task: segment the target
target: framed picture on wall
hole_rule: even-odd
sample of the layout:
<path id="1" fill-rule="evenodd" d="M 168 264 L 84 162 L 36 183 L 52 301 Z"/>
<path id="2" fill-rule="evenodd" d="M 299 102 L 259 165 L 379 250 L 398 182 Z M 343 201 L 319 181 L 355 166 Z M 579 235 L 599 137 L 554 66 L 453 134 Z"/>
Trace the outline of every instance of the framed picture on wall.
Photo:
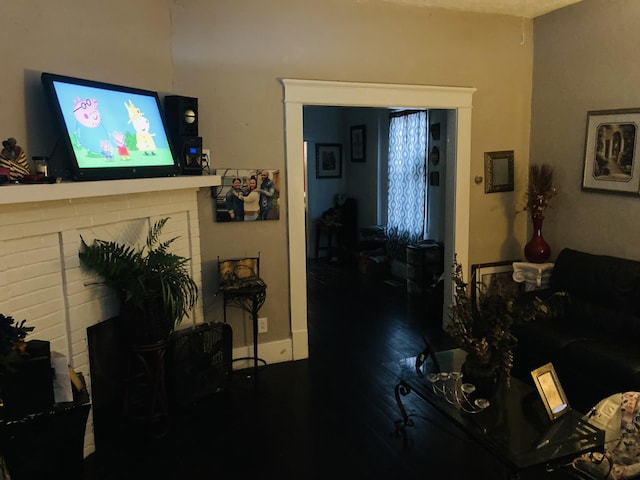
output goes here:
<path id="1" fill-rule="evenodd" d="M 359 125 L 357 126 L 352 126 L 350 130 L 351 148 L 351 162 L 366 162 L 366 125 Z"/>
<path id="2" fill-rule="evenodd" d="M 342 145 L 333 143 L 331 144 L 316 144 L 316 178 L 342 178 Z"/>
<path id="3" fill-rule="evenodd" d="M 271 169 L 257 168 L 249 169 L 219 168 L 214 170 L 214 174 L 221 176 L 221 186 L 211 187 L 212 197 L 215 207 L 215 221 L 220 222 L 240 222 L 270 220 L 280 220 L 280 199 L 284 192 L 284 180 L 279 169 Z"/>
<path id="4" fill-rule="evenodd" d="M 587 125 L 582 190 L 605 191 L 632 194 L 640 194 L 640 168 L 637 164 L 637 144 L 640 134 L 638 127 L 640 123 L 640 109 L 625 109 L 621 110 L 607 110 L 587 112 Z"/>
<path id="5" fill-rule="evenodd" d="M 506 192 L 514 190 L 514 151 L 485 152 L 485 193 Z"/>

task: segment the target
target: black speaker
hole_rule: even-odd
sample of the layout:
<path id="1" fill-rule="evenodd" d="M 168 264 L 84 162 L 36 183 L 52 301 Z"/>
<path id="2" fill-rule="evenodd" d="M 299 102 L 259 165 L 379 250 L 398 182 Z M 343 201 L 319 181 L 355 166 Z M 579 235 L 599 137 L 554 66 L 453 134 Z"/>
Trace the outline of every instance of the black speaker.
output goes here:
<path id="1" fill-rule="evenodd" d="M 165 105 L 165 118 L 170 135 L 175 139 L 179 137 L 198 137 L 198 102 L 197 98 L 174 95 L 170 95 L 165 97 L 164 101 Z"/>
<path id="2" fill-rule="evenodd" d="M 174 150 L 179 159 L 180 163 L 181 173 L 184 175 L 202 175 L 202 137 L 188 137 L 180 137 L 174 145 Z"/>

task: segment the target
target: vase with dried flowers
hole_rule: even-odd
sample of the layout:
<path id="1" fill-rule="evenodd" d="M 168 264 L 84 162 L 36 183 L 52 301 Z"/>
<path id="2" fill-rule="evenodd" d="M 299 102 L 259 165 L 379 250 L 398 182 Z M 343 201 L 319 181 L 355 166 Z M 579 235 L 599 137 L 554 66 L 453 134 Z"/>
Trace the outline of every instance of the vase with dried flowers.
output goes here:
<path id="1" fill-rule="evenodd" d="M 517 339 L 512 332 L 512 327 L 518 323 L 531 321 L 536 318 L 548 315 L 553 311 L 547 299 L 543 300 L 536 295 L 526 301 L 519 301 L 516 291 L 497 287 L 489 290 L 480 282 L 475 304 L 468 294 L 468 284 L 464 282 L 462 265 L 457 262 L 457 257 L 454 257 L 453 272 L 454 300 L 449 307 L 449 315 L 450 321 L 445 329 L 456 341 L 459 347 L 467 352 L 465 367 L 462 372 L 466 382 L 473 383 L 479 393 L 490 396 L 492 388 L 496 387 L 499 378 L 503 378 L 507 386 L 510 385 L 510 375 L 514 359 L 514 349 L 517 344 Z"/>
<path id="2" fill-rule="evenodd" d="M 531 217 L 534 231 L 532 237 L 525 246 L 524 251 L 525 256 L 529 262 L 536 263 L 543 263 L 551 256 L 551 248 L 542 235 L 542 227 L 546 208 L 549 207 L 549 202 L 552 197 L 556 195 L 557 190 L 553 182 L 553 170 L 551 166 L 546 164 L 539 165 L 533 164 L 529 166 L 529 175 L 526 206 L 521 211 L 528 211 Z"/>

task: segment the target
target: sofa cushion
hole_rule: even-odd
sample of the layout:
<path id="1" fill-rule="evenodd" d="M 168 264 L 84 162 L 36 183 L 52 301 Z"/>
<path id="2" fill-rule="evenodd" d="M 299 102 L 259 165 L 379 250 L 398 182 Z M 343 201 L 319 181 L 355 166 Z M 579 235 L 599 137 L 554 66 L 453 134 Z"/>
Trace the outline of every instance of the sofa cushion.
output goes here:
<path id="1" fill-rule="evenodd" d="M 574 342 L 589 339 L 583 333 L 572 325 L 558 319 L 556 320 L 539 320 L 514 326 L 513 332 L 518 341 L 514 354 L 516 362 L 521 367 L 520 371 L 528 372 L 548 362 L 553 361 L 556 368 L 562 370 L 563 353 L 568 345 Z"/>
<path id="2" fill-rule="evenodd" d="M 633 339 L 640 341 L 640 318 L 633 314 L 620 310 L 601 305 L 595 302 L 591 299 L 585 299 L 577 297 L 572 297 L 569 302 L 565 310 L 565 317 L 557 320 L 574 324 L 574 328 L 578 328 L 583 331 L 583 335 L 593 337 L 605 337 L 621 341 L 629 341 Z"/>
<path id="3" fill-rule="evenodd" d="M 600 337 L 572 342 L 566 346 L 562 355 L 563 361 L 571 363 L 592 378 L 602 384 L 612 386 L 612 391 L 623 391 L 633 389 L 637 389 L 640 384 L 640 354 L 637 345 L 611 340 L 604 340 Z"/>

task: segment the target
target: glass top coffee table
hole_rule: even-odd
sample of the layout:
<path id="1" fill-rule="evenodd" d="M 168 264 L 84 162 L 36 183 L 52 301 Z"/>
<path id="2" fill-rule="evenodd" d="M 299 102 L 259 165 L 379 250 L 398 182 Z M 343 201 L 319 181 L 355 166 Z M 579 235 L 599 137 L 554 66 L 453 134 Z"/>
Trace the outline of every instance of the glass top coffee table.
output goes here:
<path id="1" fill-rule="evenodd" d="M 452 386 L 456 379 L 446 375 L 439 379 L 430 374 L 441 372 L 460 372 L 467 353 L 459 349 L 455 349 L 436 353 L 438 368 L 430 356 L 416 369 L 416 357 L 405 358 L 384 366 L 399 379 L 395 387 L 395 396 L 402 418 L 401 432 L 406 442 L 406 427 L 413 424 L 402 403 L 402 397 L 413 392 L 432 406 L 450 421 L 443 424 L 461 430 L 474 441 L 488 450 L 513 474 L 531 467 L 545 465 L 550 469 L 585 452 L 604 450 L 605 432 L 588 422 L 582 413 L 571 410 L 552 422 L 548 417 L 537 391 L 531 386 L 513 377 L 508 388 L 503 381 L 499 383 L 496 393 L 485 399 L 476 396 L 474 391 L 468 394 L 468 402 L 461 397 L 459 387 L 457 390 L 460 402 L 456 401 Z"/>

